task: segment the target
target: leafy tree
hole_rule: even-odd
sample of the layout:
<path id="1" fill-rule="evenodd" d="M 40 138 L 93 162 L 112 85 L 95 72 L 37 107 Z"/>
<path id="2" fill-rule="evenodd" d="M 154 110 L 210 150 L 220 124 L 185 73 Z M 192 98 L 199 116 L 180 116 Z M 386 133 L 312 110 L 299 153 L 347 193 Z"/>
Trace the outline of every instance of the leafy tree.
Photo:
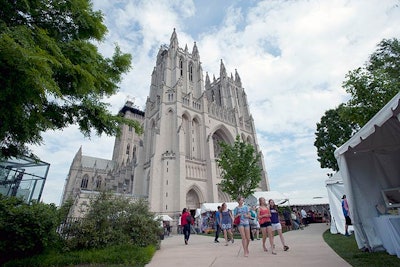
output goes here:
<path id="1" fill-rule="evenodd" d="M 101 12 L 92 10 L 91 0 L 56 0 L 18 1 L 0 0 L 0 137 L 1 157 L 28 155 L 27 144 L 42 144 L 42 131 L 60 129 L 76 123 L 81 131 L 88 138 L 94 130 L 98 135 L 104 134 L 110 135 L 119 134 L 119 123 L 125 123 L 134 127 L 137 132 L 141 132 L 140 124 L 112 114 L 108 111 L 108 105 L 101 100 L 116 93 L 122 75 L 130 69 L 131 55 L 122 53 L 117 46 L 112 58 L 105 58 L 98 51 L 93 41 L 102 41 L 107 31 Z"/>
<path id="2" fill-rule="evenodd" d="M 92 200 L 83 219 L 64 228 L 62 234 L 68 236 L 67 241 L 67 247 L 71 249 L 94 248 L 100 248 L 113 245 L 134 244 L 141 247 L 145 247 L 151 245 L 157 246 L 160 239 L 160 222 L 154 219 L 154 214 L 150 212 L 149 207 L 147 202 L 143 200 L 136 200 L 132 202 L 132 200 L 123 196 L 117 196 L 103 191 L 99 196 Z"/>
<path id="3" fill-rule="evenodd" d="M 369 57 L 369 61 L 364 66 L 351 71 L 346 75 L 346 79 L 343 83 L 343 88 L 350 94 L 350 98 L 347 103 L 341 105 L 336 109 L 328 110 L 317 124 L 316 138 L 314 145 L 317 149 L 320 164 L 322 168 L 330 168 L 334 170 L 338 170 L 338 166 L 334 154 L 335 149 L 347 141 L 354 133 L 368 122 L 392 97 L 400 91 L 400 44 L 398 40 L 394 38 L 389 40 L 385 39 L 379 43 L 376 51 Z"/>
<path id="4" fill-rule="evenodd" d="M 340 113 L 343 109 L 343 103 L 337 108 L 326 111 L 324 115 L 319 123 L 317 123 L 316 138 L 314 145 L 317 148 L 318 160 L 320 162 L 321 168 L 330 168 L 336 171 L 339 170 L 337 162 L 334 156 L 334 152 L 337 147 L 339 147 L 347 141 L 359 127 L 358 125 L 348 120 L 344 119 L 340 115 Z"/>
<path id="5" fill-rule="evenodd" d="M 385 39 L 380 42 L 376 51 L 370 57 L 364 68 L 358 68 L 348 73 L 342 87 L 352 96 L 346 104 L 342 115 L 351 121 L 357 123 L 361 126 L 365 125 L 377 112 L 399 92 L 400 88 L 400 44 L 398 40 L 394 38 L 389 40 Z"/>
<path id="6" fill-rule="evenodd" d="M 259 184 L 261 180 L 261 173 L 262 169 L 260 166 L 260 154 L 256 152 L 254 146 L 240 140 L 239 134 L 236 138 L 235 142 L 232 146 L 228 144 L 221 142 L 219 144 L 221 148 L 221 152 L 217 161 L 218 166 L 221 168 L 221 176 L 222 178 L 220 184 L 222 191 L 230 195 L 232 199 L 236 199 L 239 195 L 245 198 L 253 193 L 255 189 Z"/>

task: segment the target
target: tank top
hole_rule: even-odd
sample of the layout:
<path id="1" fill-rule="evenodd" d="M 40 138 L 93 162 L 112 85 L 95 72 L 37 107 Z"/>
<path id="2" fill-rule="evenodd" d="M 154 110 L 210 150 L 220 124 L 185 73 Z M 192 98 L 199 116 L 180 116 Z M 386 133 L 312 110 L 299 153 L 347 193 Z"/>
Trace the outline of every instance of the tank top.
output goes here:
<path id="1" fill-rule="evenodd" d="M 271 214 L 269 209 L 267 207 L 261 208 L 263 207 L 259 207 L 259 216 L 260 214 L 259 223 L 262 224 L 267 222 L 271 222 L 271 218 L 269 217 L 261 217 L 268 214 Z"/>
<path id="2" fill-rule="evenodd" d="M 272 209 L 270 210 L 271 214 L 271 223 L 276 224 L 274 223 L 278 223 L 280 222 L 279 219 L 279 215 L 277 210 L 276 209 Z"/>

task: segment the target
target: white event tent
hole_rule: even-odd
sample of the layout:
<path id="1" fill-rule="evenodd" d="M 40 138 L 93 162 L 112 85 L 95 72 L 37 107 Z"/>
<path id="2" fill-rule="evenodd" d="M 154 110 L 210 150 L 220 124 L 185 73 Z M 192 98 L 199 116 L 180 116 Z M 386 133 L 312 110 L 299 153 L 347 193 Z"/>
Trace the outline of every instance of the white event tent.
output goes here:
<path id="1" fill-rule="evenodd" d="M 309 206 L 324 205 L 328 205 L 329 203 L 329 202 L 328 198 L 324 197 L 314 197 L 312 198 L 291 198 L 287 200 L 289 201 L 282 204 L 280 205 L 283 206 Z"/>
<path id="2" fill-rule="evenodd" d="M 200 210 L 201 208 L 201 213 L 204 213 L 209 211 L 214 212 L 212 211 L 217 211 L 217 207 L 222 205 L 222 201 L 221 203 L 205 203 L 201 204 Z M 228 209 L 232 210 L 239 205 L 238 204 L 237 202 L 236 202 L 226 202 Z"/>
<path id="3" fill-rule="evenodd" d="M 280 205 L 288 201 L 288 197 L 276 191 L 259 191 L 255 192 L 246 198 L 245 203 L 248 205 L 255 206 L 253 205 L 258 206 L 259 202 L 260 201 L 258 201 L 260 197 L 264 197 L 267 202 L 268 202 L 269 199 L 273 199 L 276 204 Z"/>
<path id="4" fill-rule="evenodd" d="M 350 216 L 353 221 L 357 244 L 359 248 L 367 248 L 373 251 L 377 251 L 385 249 L 389 254 L 396 254 L 400 258 L 400 216 L 392 215 L 387 215 L 379 216 L 377 209 L 377 205 L 388 205 L 383 196 L 382 190 L 400 188 L 400 124 L 399 120 L 400 116 L 400 93 L 399 93 L 390 101 L 363 127 L 350 139 L 335 151 L 335 156 L 337 160 L 343 181 L 350 209 Z"/>
<path id="5" fill-rule="evenodd" d="M 341 202 L 342 202 L 342 197 L 345 191 L 343 181 L 340 172 L 336 172 L 332 177 L 325 181 L 325 183 L 327 190 L 329 202 L 331 218 L 331 226 L 330 231 L 333 235 L 339 233 L 345 235 L 345 219 L 343 214 Z"/>

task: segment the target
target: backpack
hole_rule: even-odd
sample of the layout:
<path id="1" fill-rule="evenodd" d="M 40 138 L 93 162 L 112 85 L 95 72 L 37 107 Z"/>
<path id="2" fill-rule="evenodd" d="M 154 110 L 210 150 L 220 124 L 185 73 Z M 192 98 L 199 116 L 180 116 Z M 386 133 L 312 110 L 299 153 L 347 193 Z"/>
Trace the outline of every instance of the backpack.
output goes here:
<path id="1" fill-rule="evenodd" d="M 193 219 L 191 215 L 187 215 L 186 220 L 186 221 L 188 224 L 192 224 Z"/>

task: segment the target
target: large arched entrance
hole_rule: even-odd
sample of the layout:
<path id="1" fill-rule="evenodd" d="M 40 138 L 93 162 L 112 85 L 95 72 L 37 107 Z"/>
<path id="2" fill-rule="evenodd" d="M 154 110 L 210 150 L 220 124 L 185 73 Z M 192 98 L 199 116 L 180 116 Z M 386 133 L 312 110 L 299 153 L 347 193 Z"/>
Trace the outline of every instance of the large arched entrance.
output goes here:
<path id="1" fill-rule="evenodd" d="M 198 208 L 200 208 L 200 201 L 199 197 L 197 193 L 194 189 L 190 189 L 187 194 L 186 197 L 186 205 L 189 210 L 195 210 Z"/>

